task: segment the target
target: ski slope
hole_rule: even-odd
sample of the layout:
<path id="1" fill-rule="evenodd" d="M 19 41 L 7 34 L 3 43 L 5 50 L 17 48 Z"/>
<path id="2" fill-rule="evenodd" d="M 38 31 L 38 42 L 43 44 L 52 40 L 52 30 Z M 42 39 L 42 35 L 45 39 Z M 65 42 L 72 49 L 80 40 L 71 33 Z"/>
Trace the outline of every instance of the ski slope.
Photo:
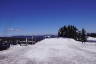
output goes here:
<path id="1" fill-rule="evenodd" d="M 9 50 L 1 51 L 0 52 L 0 64 L 96 64 L 96 43 L 87 42 L 83 44 L 80 42 L 76 41 L 72 39 L 64 38 L 49 38 L 44 40 L 43 40 L 34 45 L 22 46 L 16 45 L 18 46 L 12 46 Z"/>

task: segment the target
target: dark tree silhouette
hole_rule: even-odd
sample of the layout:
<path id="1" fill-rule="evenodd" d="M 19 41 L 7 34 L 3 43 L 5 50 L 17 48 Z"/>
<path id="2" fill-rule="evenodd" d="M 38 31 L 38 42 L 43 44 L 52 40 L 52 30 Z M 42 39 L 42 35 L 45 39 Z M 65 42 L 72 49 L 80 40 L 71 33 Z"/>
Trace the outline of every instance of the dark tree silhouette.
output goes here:
<path id="1" fill-rule="evenodd" d="M 85 29 L 82 29 L 82 33 L 81 38 L 82 43 L 87 41 L 86 33 Z"/>
<path id="2" fill-rule="evenodd" d="M 87 36 L 94 37 L 96 37 L 96 33 L 87 33 Z"/>
<path id="3" fill-rule="evenodd" d="M 58 36 L 61 37 L 73 38 L 76 39 L 77 37 L 77 30 L 78 30 L 75 26 L 69 25 L 68 26 L 64 26 L 59 29 Z"/>
<path id="4" fill-rule="evenodd" d="M 87 41 L 86 37 L 86 33 L 85 29 L 82 29 L 82 31 L 80 31 L 75 27 L 77 26 L 69 25 L 68 26 L 64 26 L 59 29 L 58 33 L 58 37 L 63 37 L 72 38 L 79 41 L 86 42 Z"/>
<path id="5" fill-rule="evenodd" d="M 78 31 L 77 36 L 77 40 L 80 41 L 81 41 L 81 35 L 82 35 L 81 31 Z"/>

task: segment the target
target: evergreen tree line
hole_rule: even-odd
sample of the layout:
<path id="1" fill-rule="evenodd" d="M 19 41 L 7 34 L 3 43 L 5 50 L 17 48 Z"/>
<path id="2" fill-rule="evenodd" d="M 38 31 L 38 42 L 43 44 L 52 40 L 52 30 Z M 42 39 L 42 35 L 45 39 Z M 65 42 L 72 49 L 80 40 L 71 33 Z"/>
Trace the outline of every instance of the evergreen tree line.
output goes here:
<path id="1" fill-rule="evenodd" d="M 87 36 L 94 37 L 96 37 L 96 33 L 87 33 Z"/>
<path id="2" fill-rule="evenodd" d="M 79 41 L 84 42 L 88 41 L 87 40 L 87 36 L 86 38 L 87 34 L 86 36 L 86 31 L 87 30 L 83 29 L 81 31 L 76 28 L 78 27 L 71 25 L 67 25 L 69 26 L 64 26 L 59 29 L 58 32 L 58 37 L 61 37 L 72 38 Z"/>

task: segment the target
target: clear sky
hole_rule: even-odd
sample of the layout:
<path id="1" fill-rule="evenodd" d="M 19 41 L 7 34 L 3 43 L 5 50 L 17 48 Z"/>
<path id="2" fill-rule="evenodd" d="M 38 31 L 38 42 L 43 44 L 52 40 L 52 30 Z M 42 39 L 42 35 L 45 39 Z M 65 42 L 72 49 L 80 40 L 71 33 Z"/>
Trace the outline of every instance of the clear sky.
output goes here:
<path id="1" fill-rule="evenodd" d="M 28 34 L 53 34 L 57 33 L 58 28 L 62 27 L 60 26 L 71 24 L 77 26 L 79 28 L 84 28 L 89 32 L 96 32 L 96 27 L 95 29 L 96 25 L 96 0 L 0 0 L 0 35 L 5 35 L 9 34 L 13 35 Z"/>

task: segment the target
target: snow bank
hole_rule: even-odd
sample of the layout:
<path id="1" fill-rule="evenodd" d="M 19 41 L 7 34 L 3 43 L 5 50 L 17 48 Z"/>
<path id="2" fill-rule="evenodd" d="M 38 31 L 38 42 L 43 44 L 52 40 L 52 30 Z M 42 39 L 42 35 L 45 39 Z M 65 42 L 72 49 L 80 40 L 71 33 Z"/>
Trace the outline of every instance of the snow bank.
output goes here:
<path id="1" fill-rule="evenodd" d="M 60 38 L 48 38 L 50 39 L 46 39 L 42 41 L 37 43 L 37 44 L 33 46 L 33 48 L 23 55 L 25 56 L 25 57 L 30 59 L 31 60 L 33 64 L 41 64 L 39 63 L 44 64 L 49 64 L 47 63 L 52 64 L 96 64 L 96 56 L 95 58 L 96 53 L 95 55 L 96 52 L 92 51 L 94 50 L 90 51 L 90 49 L 86 46 L 84 45 L 80 42 L 76 41 L 72 39 L 64 38 L 66 39 Z"/>
<path id="2" fill-rule="evenodd" d="M 96 38 L 92 37 L 88 37 L 87 40 L 95 40 L 96 42 Z"/>

